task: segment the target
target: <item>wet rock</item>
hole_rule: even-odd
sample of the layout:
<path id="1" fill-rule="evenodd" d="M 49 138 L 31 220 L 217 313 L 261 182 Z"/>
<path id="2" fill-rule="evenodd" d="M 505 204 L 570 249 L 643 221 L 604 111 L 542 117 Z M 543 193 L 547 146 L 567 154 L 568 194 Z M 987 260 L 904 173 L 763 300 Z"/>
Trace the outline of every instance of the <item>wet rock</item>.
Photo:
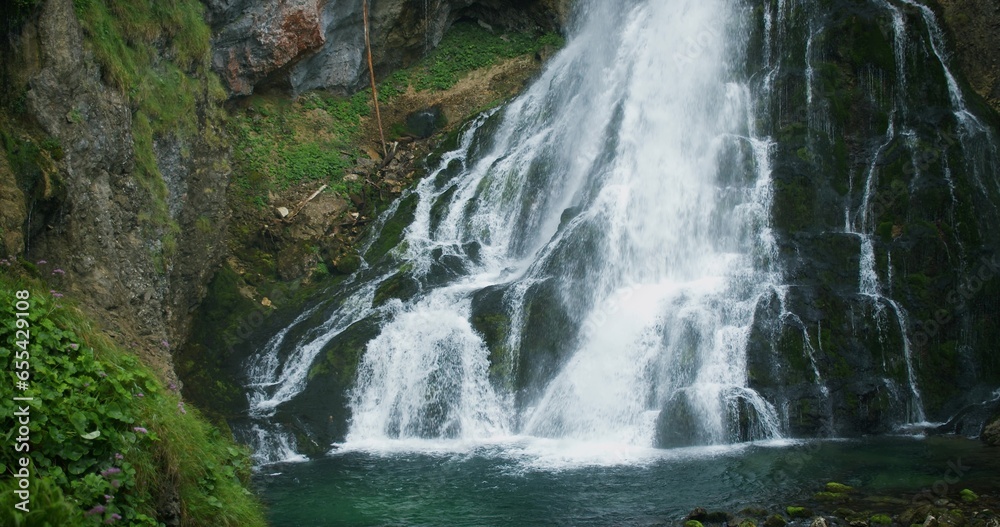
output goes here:
<path id="1" fill-rule="evenodd" d="M 991 446 L 1000 446 L 1000 417 L 986 426 L 981 434 L 981 440 Z"/>
<path id="2" fill-rule="evenodd" d="M 829 527 L 829 524 L 825 518 L 820 515 L 812 520 L 810 527 Z"/>
<path id="3" fill-rule="evenodd" d="M 432 107 L 417 111 L 408 115 L 405 120 L 405 129 L 407 133 L 417 138 L 422 139 L 430 137 L 446 125 L 447 121 L 440 106 L 432 106 Z"/>
<path id="4" fill-rule="evenodd" d="M 889 525 L 893 522 L 890 516 L 885 514 L 877 514 L 870 517 L 870 524 L 874 526 L 880 526 Z"/>
<path id="5" fill-rule="evenodd" d="M 778 514 L 774 514 L 767 519 L 764 523 L 764 527 L 784 527 L 788 523 L 786 519 L 782 516 Z"/>
<path id="6" fill-rule="evenodd" d="M 708 511 L 701 507 L 697 507 L 690 512 L 685 519 L 690 520 L 705 521 L 708 515 Z"/>
<path id="7" fill-rule="evenodd" d="M 843 484 L 835 482 L 828 482 L 825 486 L 825 491 L 833 493 L 846 493 L 854 491 L 853 487 Z"/>
<path id="8" fill-rule="evenodd" d="M 899 515 L 899 521 L 902 525 L 907 526 L 914 524 L 922 524 L 931 512 L 933 507 L 928 504 L 926 505 L 922 505 L 918 507 L 908 509 Z"/>
<path id="9" fill-rule="evenodd" d="M 811 517 L 814 513 L 809 509 L 804 507 L 798 506 L 789 506 L 785 508 L 788 516 L 794 519 L 803 519 Z"/>

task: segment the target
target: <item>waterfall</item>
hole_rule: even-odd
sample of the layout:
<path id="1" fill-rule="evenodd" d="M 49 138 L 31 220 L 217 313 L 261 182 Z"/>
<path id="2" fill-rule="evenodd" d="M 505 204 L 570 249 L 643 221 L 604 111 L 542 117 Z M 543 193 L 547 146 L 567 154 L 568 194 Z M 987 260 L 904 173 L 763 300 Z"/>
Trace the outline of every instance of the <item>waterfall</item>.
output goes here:
<path id="1" fill-rule="evenodd" d="M 351 399 L 352 420 L 346 443 L 393 438 L 483 439 L 511 434 L 651 446 L 662 436 L 684 436 L 684 443 L 719 443 L 780 436 L 774 408 L 747 386 L 745 348 L 756 300 L 769 289 L 775 276 L 767 220 L 769 213 L 769 139 L 755 130 L 755 87 L 738 74 L 742 13 L 728 2 L 638 2 L 625 8 L 608 2 L 584 3 L 582 22 L 568 44 L 529 91 L 496 116 L 491 143 L 452 158 L 464 166 L 455 180 L 439 184 L 447 162 L 417 187 L 418 203 L 399 256 L 419 282 L 427 282 L 446 256 L 465 271 L 460 278 L 408 301 L 396 302 L 379 336 L 368 343 Z M 533 284 L 556 283 L 550 301 L 580 325 L 565 335 L 572 343 L 559 370 L 529 401 L 490 383 L 489 349 L 469 322 L 475 295 L 487 288 L 502 288 L 514 340 L 533 330 L 524 323 Z M 684 424 L 669 417 L 680 413 L 690 417 Z M 752 424 L 734 431 L 739 419 Z M 464 248 L 476 245 L 474 257 Z"/>
<path id="2" fill-rule="evenodd" d="M 795 283 L 786 267 L 790 236 L 775 229 L 776 165 L 801 177 L 842 139 L 844 120 L 829 89 L 830 18 L 816 2 L 782 0 L 764 5 L 723 0 L 580 0 L 566 47 L 553 57 L 526 91 L 502 107 L 477 117 L 423 180 L 381 215 L 365 248 L 363 269 L 266 343 L 248 365 L 251 437 L 264 462 L 295 457 L 295 438 L 272 418 L 304 392 L 329 349 L 359 340 L 357 328 L 371 328 L 355 351 L 361 355 L 345 398 L 350 417 L 339 448 L 508 441 L 554 441 L 644 448 L 726 444 L 779 438 L 789 433 L 789 406 L 812 397 L 826 424 L 807 433 L 834 433 L 855 393 L 843 390 L 852 370 L 836 345 L 866 346 L 865 333 L 878 335 L 881 367 L 865 364 L 878 376 L 849 386 L 872 399 L 883 392 L 906 403 L 905 413 L 889 403 L 879 419 L 895 424 L 926 421 L 910 316 L 893 290 L 893 255 L 879 235 L 878 203 L 886 157 L 915 156 L 918 150 L 911 86 L 917 84 L 914 18 L 922 20 L 928 49 L 944 72 L 952 113 L 962 129 L 957 145 L 965 151 L 996 151 L 990 131 L 970 111 L 949 68 L 934 13 L 911 0 L 872 0 L 864 7 L 888 14 L 887 67 L 855 72 L 870 103 L 888 116 L 853 145 L 851 174 L 834 202 L 828 230 L 807 235 L 858 243 L 844 286 L 849 323 L 823 312 L 805 290 L 815 283 Z M 750 353 L 755 333 L 770 346 L 774 363 L 802 364 L 799 378 L 751 379 Z M 958 201 L 954 179 L 968 172 L 986 196 L 996 154 L 942 164 L 953 205 Z M 775 343 L 790 334 L 801 340 L 801 354 L 781 348 Z M 804 147 L 783 161 L 777 154 L 786 140 Z M 791 97 L 800 97 L 806 113 L 795 116 Z M 783 381 L 808 385 L 785 395 Z M 829 335 L 856 331 L 850 338 L 830 341 Z"/>

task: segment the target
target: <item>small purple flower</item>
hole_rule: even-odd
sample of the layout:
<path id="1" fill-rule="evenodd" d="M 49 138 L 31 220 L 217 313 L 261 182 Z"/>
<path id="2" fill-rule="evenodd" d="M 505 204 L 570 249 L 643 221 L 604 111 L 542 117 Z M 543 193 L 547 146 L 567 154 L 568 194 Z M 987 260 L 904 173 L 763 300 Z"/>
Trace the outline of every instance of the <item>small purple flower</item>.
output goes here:
<path id="1" fill-rule="evenodd" d="M 171 382 L 168 386 L 168 389 L 172 391 L 176 391 L 177 389 L 177 385 Z"/>
<path id="2" fill-rule="evenodd" d="M 113 498 L 113 496 L 106 494 L 105 493 L 104 498 L 107 502 L 110 502 Z"/>
<path id="3" fill-rule="evenodd" d="M 38 265 L 44 265 L 48 263 L 46 260 L 39 260 L 35 263 Z"/>
<path id="4" fill-rule="evenodd" d="M 178 410 L 179 410 L 181 414 L 186 414 L 186 411 L 184 402 L 180 401 L 179 401 L 177 407 L 178 405 Z"/>
<path id="5" fill-rule="evenodd" d="M 105 507 L 101 505 L 96 505 L 91 509 L 86 512 L 86 515 L 89 516 L 97 514 L 101 514 L 105 512 Z"/>
<path id="6" fill-rule="evenodd" d="M 64 275 L 65 273 L 65 271 L 59 268 L 55 269 L 52 272 L 53 275 Z"/>
<path id="7" fill-rule="evenodd" d="M 50 290 L 50 293 L 52 297 L 56 298 L 60 298 L 64 296 L 64 295 L 54 290 Z"/>
<path id="8" fill-rule="evenodd" d="M 115 457 L 116 460 L 123 460 L 124 458 L 124 456 L 120 453 L 115 453 L 114 457 Z"/>
<path id="9" fill-rule="evenodd" d="M 134 427 L 133 430 L 138 433 L 145 434 L 149 433 L 147 432 L 149 431 L 145 428 L 136 426 L 138 427 Z"/>
<path id="10" fill-rule="evenodd" d="M 74 350 L 78 350 L 79 346 L 80 345 L 76 343 L 72 343 L 68 346 Z"/>
<path id="11" fill-rule="evenodd" d="M 169 348 L 169 344 L 167 340 L 162 340 L 161 343 L 163 346 Z"/>
<path id="12" fill-rule="evenodd" d="M 109 518 L 105 521 L 105 524 L 112 524 L 116 522 L 118 520 L 122 518 L 119 514 L 115 513 L 112 513 Z"/>
<path id="13" fill-rule="evenodd" d="M 144 396 L 145 395 L 141 392 L 139 392 L 134 395 L 139 398 L 143 398 Z"/>
<path id="14" fill-rule="evenodd" d="M 107 477 L 111 475 L 117 474 L 122 472 L 120 468 L 115 467 L 111 467 L 101 472 L 100 475 L 103 477 Z"/>

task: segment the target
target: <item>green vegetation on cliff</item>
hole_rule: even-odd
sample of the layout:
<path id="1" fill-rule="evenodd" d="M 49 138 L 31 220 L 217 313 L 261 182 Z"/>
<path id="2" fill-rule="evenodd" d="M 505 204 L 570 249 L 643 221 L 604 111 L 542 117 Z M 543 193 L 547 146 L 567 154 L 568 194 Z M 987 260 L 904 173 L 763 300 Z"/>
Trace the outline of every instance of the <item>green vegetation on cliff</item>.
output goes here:
<path id="1" fill-rule="evenodd" d="M 5 511 L 14 511 L 16 480 L 11 475 L 19 468 L 21 455 L 30 455 L 32 501 L 29 514 L 14 512 L 14 525 L 84 525 L 109 523 L 157 526 L 174 517 L 184 526 L 252 526 L 265 524 L 261 507 L 246 488 L 251 473 L 248 453 L 206 422 L 197 410 L 185 404 L 174 386 L 165 387 L 132 353 L 117 346 L 94 327 L 82 313 L 59 294 L 25 275 L 58 272 L 41 265 L 24 264 L 27 273 L 13 273 L 5 259 L 0 266 L 0 360 L 4 373 L 0 389 L 0 410 L 10 417 L 25 403 L 30 417 L 30 452 L 17 453 L 12 447 L 0 452 L 2 504 Z M 16 371 L 30 371 L 29 389 L 15 392 Z M 17 291 L 29 291 L 28 310 L 16 309 Z M 5 444 L 14 445 L 18 427 L 5 427 Z M 27 362 L 28 370 L 15 370 L 15 362 Z M 15 395 L 33 398 L 27 403 L 14 402 Z M 29 313 L 21 318 L 15 312 Z"/>
<path id="2" fill-rule="evenodd" d="M 152 229 L 163 229 L 163 247 L 168 256 L 173 250 L 178 226 L 171 220 L 167 207 L 167 188 L 157 163 L 153 146 L 156 139 L 171 136 L 187 141 L 199 135 L 211 145 L 219 146 L 223 143 L 219 133 L 222 116 L 220 105 L 227 96 L 216 75 L 210 71 L 210 30 L 204 19 L 204 6 L 196 0 L 175 0 L 168 2 L 145 0 L 74 0 L 74 7 L 84 31 L 87 43 L 101 67 L 104 82 L 127 96 L 133 111 L 132 130 L 136 163 L 135 174 L 150 196 L 153 207 L 146 219 Z"/>

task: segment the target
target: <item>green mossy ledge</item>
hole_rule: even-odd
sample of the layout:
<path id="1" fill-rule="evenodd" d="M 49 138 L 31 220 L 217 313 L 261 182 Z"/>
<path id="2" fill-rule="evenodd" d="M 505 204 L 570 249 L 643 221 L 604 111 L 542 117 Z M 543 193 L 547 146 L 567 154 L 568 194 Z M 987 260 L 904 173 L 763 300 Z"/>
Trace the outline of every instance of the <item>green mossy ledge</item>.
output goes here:
<path id="1" fill-rule="evenodd" d="M 31 497 L 27 515 L 14 509 L 16 480 L 13 476 L 22 454 L 9 447 L 0 451 L 0 505 L 17 526 L 53 526 L 114 524 L 151 527 L 175 520 L 185 526 L 265 526 L 263 509 L 248 489 L 251 463 L 249 453 L 207 422 L 195 408 L 184 403 L 175 386 L 164 386 L 132 353 L 118 346 L 95 328 L 71 302 L 34 279 L 24 277 L 35 266 L 26 266 L 16 275 L 6 266 L 0 268 L 0 362 L 4 372 L 0 390 L 0 412 L 9 417 L 25 407 L 30 415 L 30 445 Z M 28 355 L 29 389 L 15 392 L 15 360 L 21 361 L 26 350 Z M 18 317 L 15 313 L 16 291 L 30 292 L 28 317 Z M 4 426 L 5 444 L 14 445 L 17 433 L 14 426 Z M 17 320 L 27 320 L 28 340 L 17 334 Z M 33 398 L 25 403 L 13 401 L 15 395 Z"/>

